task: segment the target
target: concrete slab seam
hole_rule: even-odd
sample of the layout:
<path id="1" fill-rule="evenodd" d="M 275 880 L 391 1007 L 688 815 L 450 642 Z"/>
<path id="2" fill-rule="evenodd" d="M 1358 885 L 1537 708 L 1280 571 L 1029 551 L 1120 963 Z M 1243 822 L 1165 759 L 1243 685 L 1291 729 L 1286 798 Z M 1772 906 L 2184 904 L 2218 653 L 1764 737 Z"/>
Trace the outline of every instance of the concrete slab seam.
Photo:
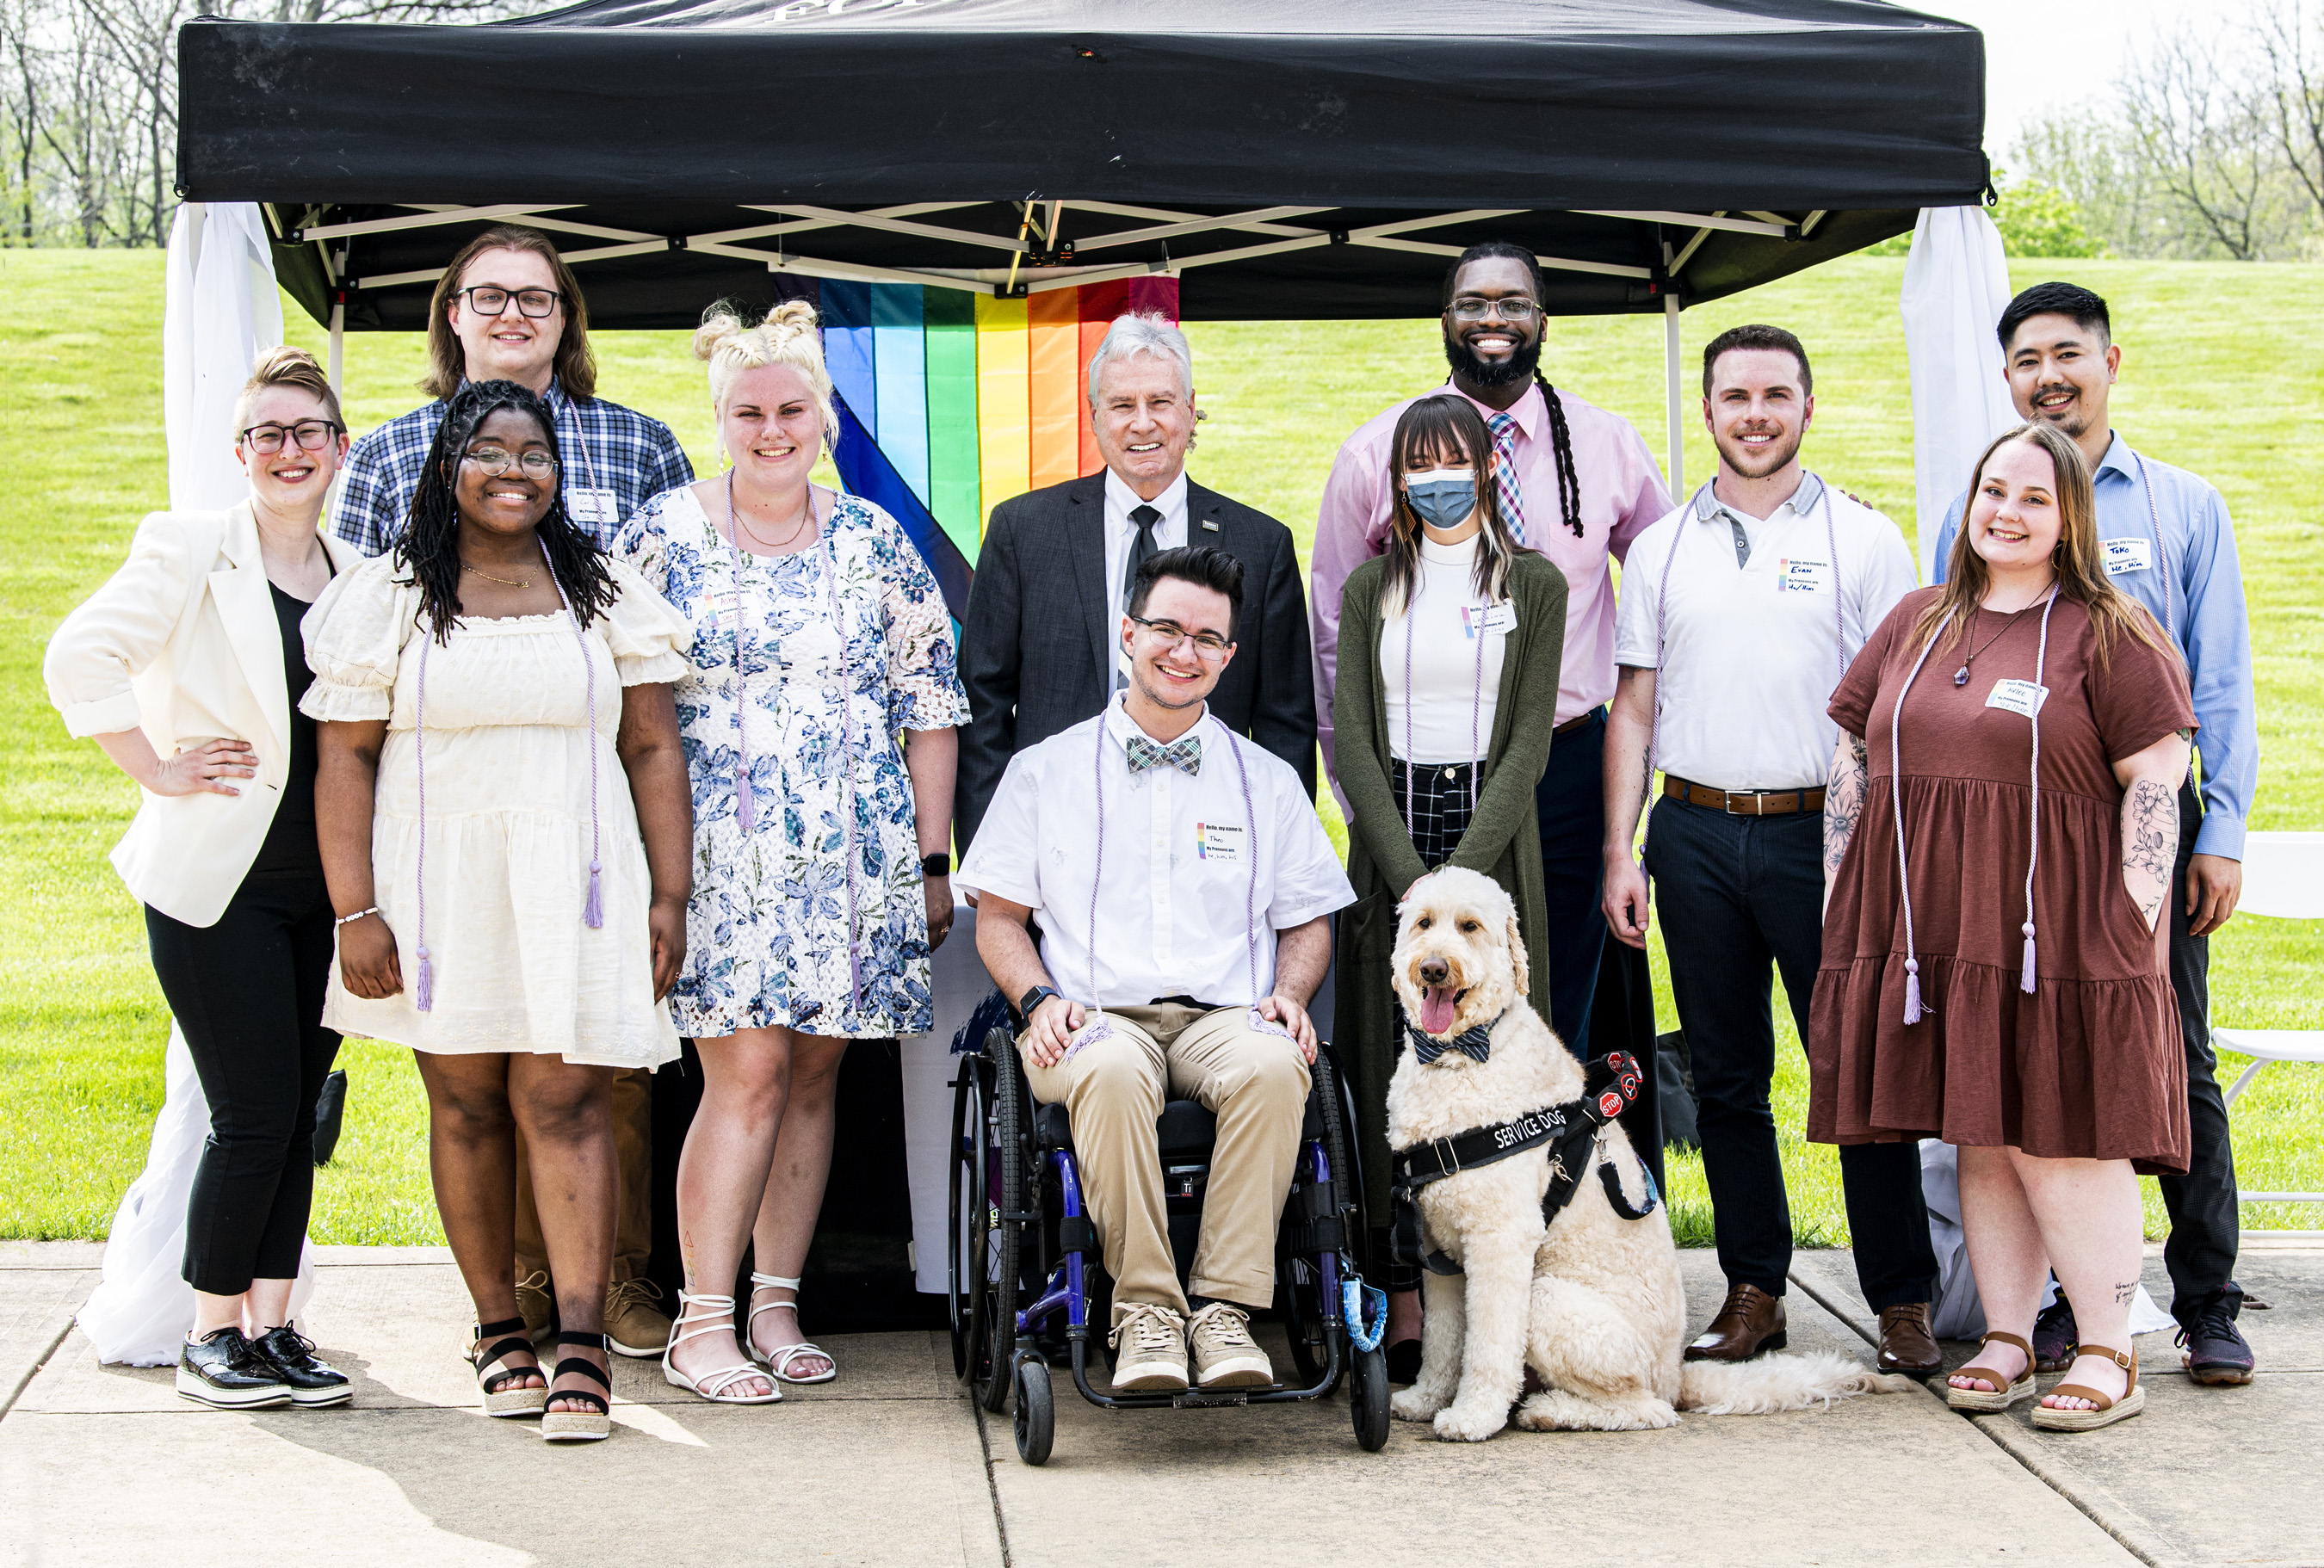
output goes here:
<path id="1" fill-rule="evenodd" d="M 23 1373 L 9 1389 L 5 1399 L 0 1399 L 0 1417 L 5 1417 L 14 1407 L 32 1379 L 42 1370 L 69 1333 L 74 1324 L 74 1317 L 69 1315 L 34 1360 L 31 1367 Z"/>
<path id="2" fill-rule="evenodd" d="M 2010 1418 L 2006 1416 L 1986 1420 L 1962 1417 L 1973 1430 L 1978 1431 L 2150 1568 L 2185 1568 L 2186 1560 L 2172 1552 L 2143 1517 L 2134 1526 L 2110 1517 L 2078 1493 L 2066 1479 L 2052 1471 L 2038 1448 L 2024 1440 Z M 1793 1273 L 1791 1281 L 1877 1350 L 1878 1333 L 1804 1278 Z M 1923 1395 L 1950 1409 L 1941 1394 L 1925 1382 L 1919 1383 Z"/>
<path id="3" fill-rule="evenodd" d="M 980 1400 L 972 1395 L 967 1403 L 976 1426 L 983 1459 L 985 1477 L 1001 1555 L 1002 1568 L 1013 1568 L 1013 1559 L 1005 1517 L 998 1490 L 991 1439 L 985 1413 Z"/>

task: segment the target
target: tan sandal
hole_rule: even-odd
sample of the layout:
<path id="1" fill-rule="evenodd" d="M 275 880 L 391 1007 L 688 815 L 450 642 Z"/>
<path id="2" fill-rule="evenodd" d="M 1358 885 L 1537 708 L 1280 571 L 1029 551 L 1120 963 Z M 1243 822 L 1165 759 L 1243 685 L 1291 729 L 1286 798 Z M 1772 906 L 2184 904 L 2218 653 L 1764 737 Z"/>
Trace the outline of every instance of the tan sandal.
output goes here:
<path id="1" fill-rule="evenodd" d="M 1956 1387 L 1948 1382 L 1944 1392 L 1950 1408 L 1972 1413 L 2001 1413 L 2036 1391 L 2034 1352 L 2027 1340 L 2006 1332 L 1988 1331 L 1980 1339 L 1980 1354 L 1985 1344 L 1998 1342 L 2019 1349 L 2025 1354 L 2025 1369 L 2017 1379 L 1993 1392 Z M 1980 1365 L 1973 1359 L 1948 1377 L 1980 1377 L 1988 1383 L 2001 1384 L 2004 1380 L 1997 1369 Z"/>
<path id="2" fill-rule="evenodd" d="M 2064 1382 L 2050 1389 L 2050 1397 L 2062 1396 L 2088 1399 L 2096 1407 L 2091 1409 L 2073 1409 L 2038 1405 L 2033 1413 L 2033 1425 L 2043 1430 L 2065 1432 L 2091 1432 L 2142 1413 L 2145 1401 L 2145 1391 L 2139 1386 L 2135 1351 L 2127 1353 L 2084 1342 L 2078 1346 L 2078 1354 L 2101 1356 L 2111 1360 L 2129 1375 L 2126 1390 L 2118 1399 L 2089 1386 Z"/>

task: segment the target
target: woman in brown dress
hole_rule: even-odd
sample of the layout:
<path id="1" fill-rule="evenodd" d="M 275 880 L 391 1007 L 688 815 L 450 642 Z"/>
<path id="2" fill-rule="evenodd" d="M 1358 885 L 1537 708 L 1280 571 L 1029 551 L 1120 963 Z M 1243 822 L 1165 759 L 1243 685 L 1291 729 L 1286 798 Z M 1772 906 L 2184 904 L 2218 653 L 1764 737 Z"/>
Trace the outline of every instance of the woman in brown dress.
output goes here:
<path id="1" fill-rule="evenodd" d="M 2010 431 L 1981 458 L 1944 585 L 1907 595 L 1863 649 L 1829 707 L 1841 729 L 1826 804 L 1828 904 L 1811 1028 L 1811 1139 L 1846 1144 L 1938 1136 L 1959 1146 L 1961 1201 L 1970 1263 L 1993 1333 L 1947 1389 L 1955 1408 L 1999 1411 L 2034 1392 L 2029 1336 L 2048 1274 L 2054 1268 L 2086 1331 L 2078 1360 L 2034 1415 L 2043 1427 L 2086 1431 L 2142 1409 L 2126 1317 L 2140 1270 L 2143 1213 L 2135 1176 L 2186 1168 L 2188 1122 L 2177 1020 L 2160 915 L 2177 844 L 2176 789 L 2187 772 L 2193 719 L 2185 670 L 2146 611 L 2112 586 L 2100 562 L 2089 473 L 2073 442 L 2038 422 Z"/>

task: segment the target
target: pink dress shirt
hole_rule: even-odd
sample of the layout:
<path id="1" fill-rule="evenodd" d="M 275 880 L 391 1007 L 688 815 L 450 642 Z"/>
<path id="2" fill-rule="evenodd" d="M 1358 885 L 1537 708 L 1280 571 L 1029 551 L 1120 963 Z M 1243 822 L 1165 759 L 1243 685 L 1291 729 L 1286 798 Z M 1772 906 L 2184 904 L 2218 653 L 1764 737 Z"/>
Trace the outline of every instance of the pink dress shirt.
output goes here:
<path id="1" fill-rule="evenodd" d="M 1508 410 L 1518 421 L 1514 459 L 1524 503 L 1526 542 L 1558 566 L 1569 581 L 1568 620 L 1555 723 L 1564 723 L 1609 700 L 1614 692 L 1615 597 L 1608 561 L 1625 559 L 1631 541 L 1673 508 L 1659 470 L 1640 435 L 1626 420 L 1560 390 L 1580 487 L 1583 537 L 1576 538 L 1561 515 L 1547 408 L 1536 385 Z M 1342 589 L 1355 567 L 1382 552 L 1389 531 L 1392 488 L 1388 449 L 1397 419 L 1416 398 L 1390 407 L 1359 428 L 1342 446 L 1323 490 L 1312 552 L 1312 607 L 1320 741 L 1326 768 L 1335 779 L 1332 702 L 1335 686 Z M 1462 395 L 1450 384 L 1423 395 Z M 1471 399 L 1481 417 L 1496 411 Z M 1490 483 L 1489 465 L 1480 482 Z"/>

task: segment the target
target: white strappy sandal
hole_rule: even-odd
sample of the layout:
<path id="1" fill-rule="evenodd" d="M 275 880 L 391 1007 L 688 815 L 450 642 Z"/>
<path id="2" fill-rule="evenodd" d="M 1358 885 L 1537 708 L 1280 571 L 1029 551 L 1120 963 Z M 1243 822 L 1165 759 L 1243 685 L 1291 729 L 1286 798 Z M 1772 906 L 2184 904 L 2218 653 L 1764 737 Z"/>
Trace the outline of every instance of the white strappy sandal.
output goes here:
<path id="1" fill-rule="evenodd" d="M 761 1352 L 748 1330 L 760 1314 L 785 1306 L 797 1307 L 801 1280 L 753 1272 L 751 1277 L 753 1287 L 787 1288 L 793 1292 L 793 1300 L 772 1302 L 753 1307 L 749 1314 L 744 1340 L 745 1352 L 779 1381 L 803 1386 L 828 1382 L 836 1378 L 836 1360 L 814 1343 L 804 1342 L 780 1346 Z M 791 1377 L 787 1369 L 801 1355 L 820 1356 L 832 1365 L 820 1374 L 805 1377 Z"/>
<path id="2" fill-rule="evenodd" d="M 780 1401 L 780 1389 L 772 1388 L 764 1395 L 729 1393 L 737 1383 L 768 1377 L 750 1361 L 691 1377 L 675 1368 L 670 1358 L 676 1348 L 687 1340 L 723 1329 L 732 1332 L 735 1299 L 730 1296 L 690 1295 L 682 1289 L 678 1294 L 681 1308 L 660 1361 L 667 1383 L 687 1389 L 706 1401 L 733 1405 L 758 1405 Z M 699 1314 L 692 1310 L 698 1307 L 709 1309 Z M 687 1332 L 687 1324 L 700 1324 Z"/>

